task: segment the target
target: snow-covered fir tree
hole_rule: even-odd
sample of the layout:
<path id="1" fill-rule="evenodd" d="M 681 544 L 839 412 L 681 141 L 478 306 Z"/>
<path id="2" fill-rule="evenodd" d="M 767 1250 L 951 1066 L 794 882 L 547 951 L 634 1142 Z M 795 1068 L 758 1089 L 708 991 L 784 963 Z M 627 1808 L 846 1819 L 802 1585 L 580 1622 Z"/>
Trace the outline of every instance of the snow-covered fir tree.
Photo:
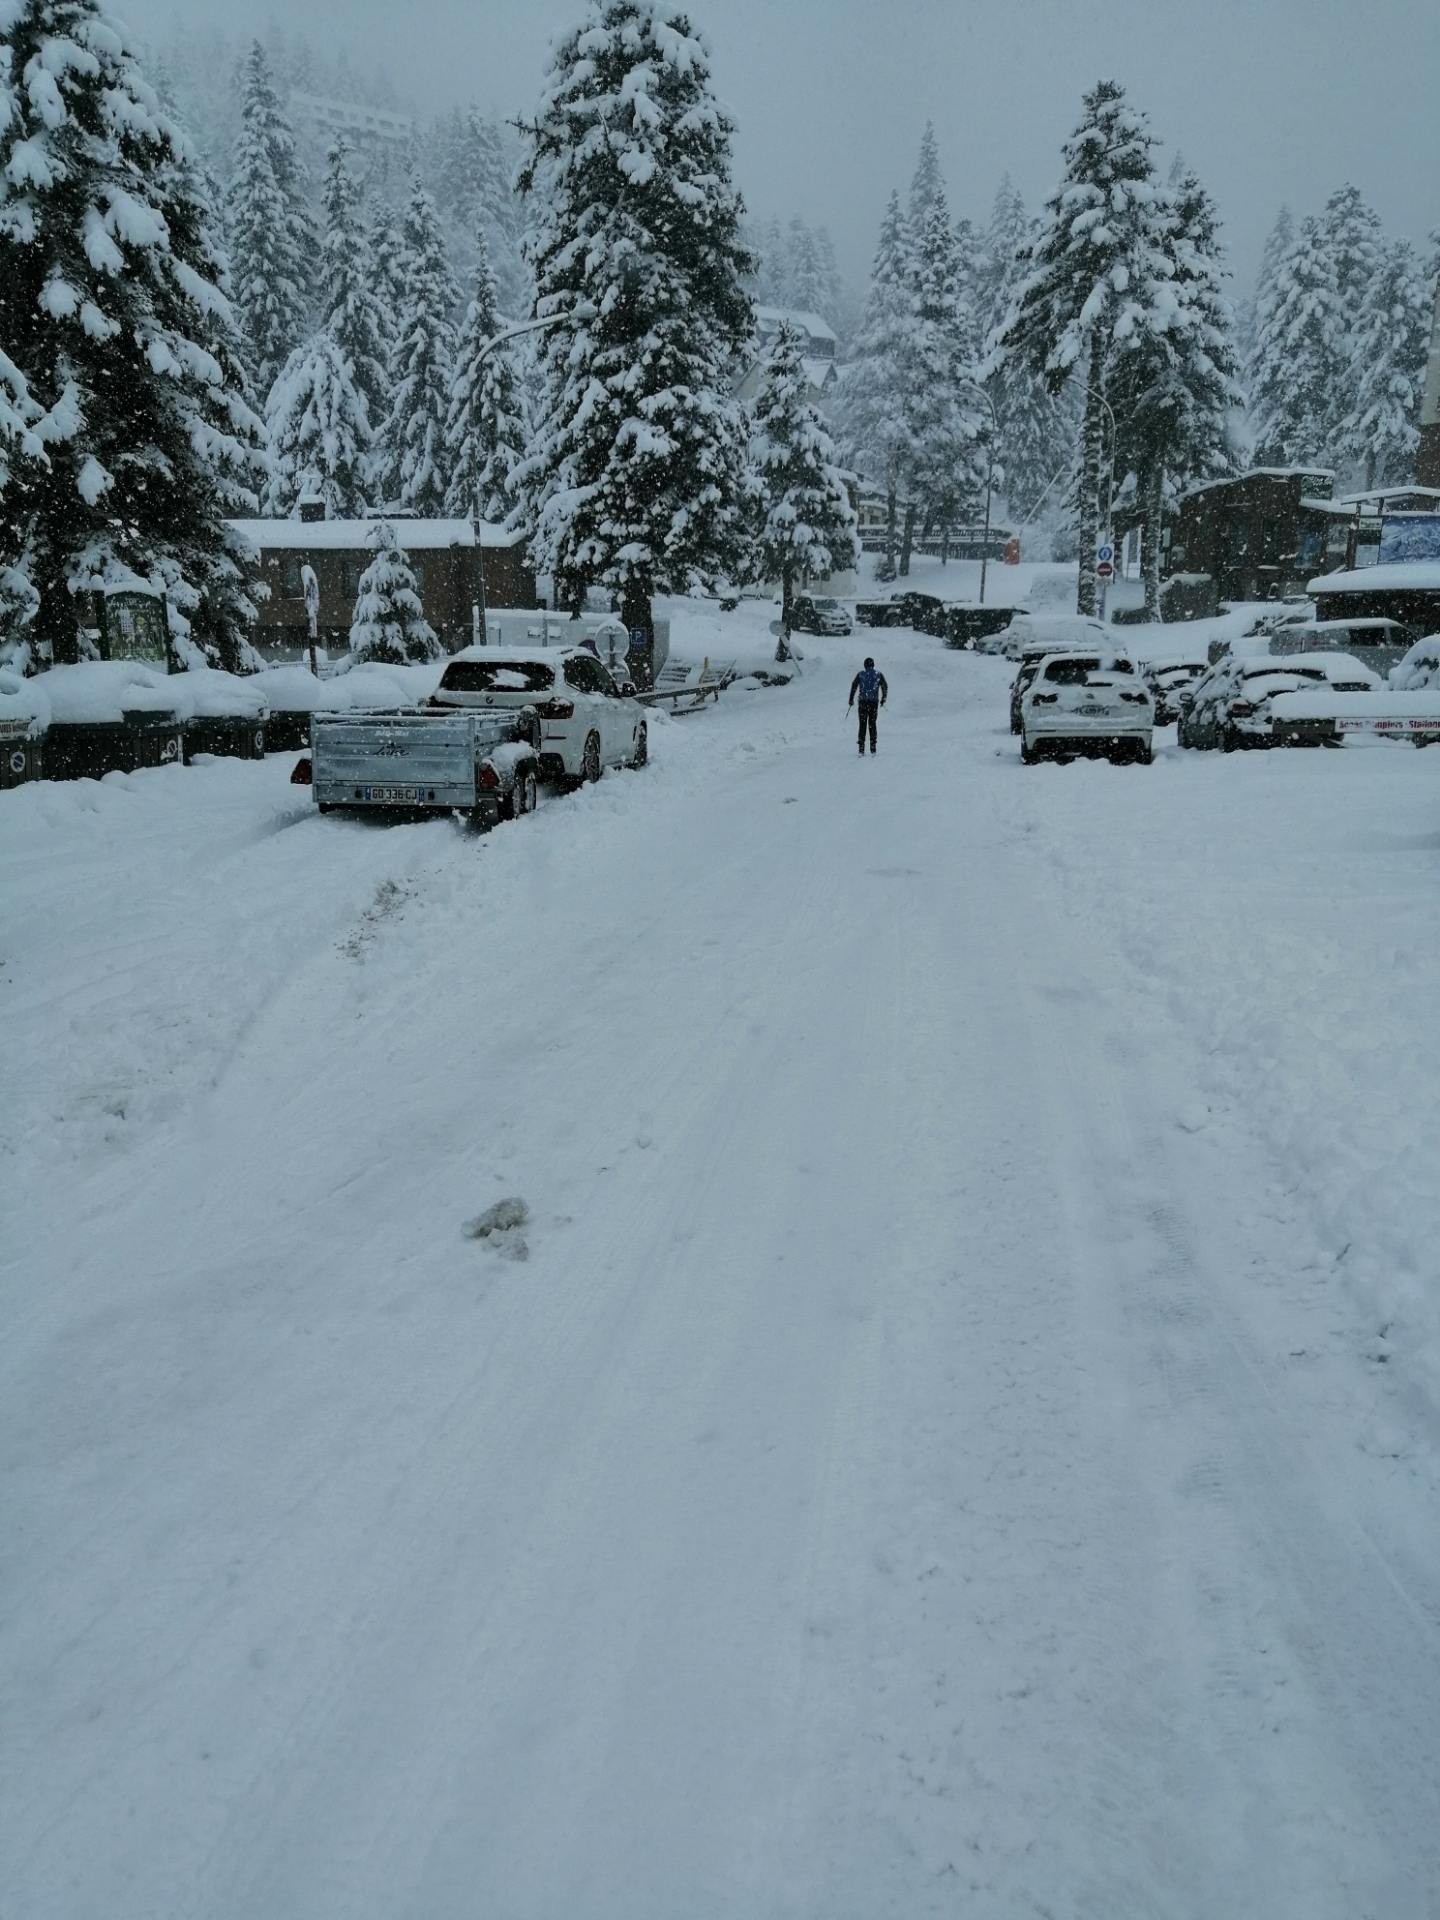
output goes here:
<path id="1" fill-rule="evenodd" d="M 535 272 L 539 313 L 574 315 L 547 338 L 545 414 L 534 450 L 522 471 L 535 514 L 534 559 L 571 605 L 592 581 L 616 591 L 627 628 L 651 635 L 651 595 L 720 577 L 737 567 L 743 538 L 745 431 L 742 411 L 730 392 L 730 372 L 750 340 L 754 314 L 742 279 L 752 265 L 740 239 L 742 204 L 732 179 L 732 122 L 713 97 L 707 48 L 684 11 L 649 0 L 592 0 L 583 23 L 558 41 L 519 179 L 536 215 L 526 248 Z"/>
<path id="2" fill-rule="evenodd" d="M 342 137 L 333 142 L 327 153 L 322 201 L 324 221 L 320 309 L 324 328 L 347 364 L 350 381 L 363 398 L 368 431 L 388 413 L 387 339 L 381 297 L 377 292 L 347 143 Z"/>
<path id="3" fill-rule="evenodd" d="M 250 657 L 245 629 L 255 612 L 246 595 L 243 545 L 226 524 L 226 514 L 254 509 L 253 481 L 264 471 L 260 429 L 241 384 L 213 210 L 205 201 L 201 177 L 119 33 L 93 0 L 9 0 L 0 84 L 0 339 L 34 410 L 44 456 L 11 473 L 0 563 L 22 572 L 37 600 L 32 632 L 36 657 L 62 661 L 79 657 L 81 594 L 108 581 L 139 578 L 166 592 L 179 623 L 218 665 L 243 666 Z"/>
<path id="4" fill-rule="evenodd" d="M 1004 492 L 1012 519 L 1021 523 L 1055 495 L 1052 487 L 1074 450 L 1073 410 L 1064 404 L 1065 396 L 1052 395 L 1043 376 L 1025 358 L 1001 352 L 1000 340 L 1027 273 L 1027 251 L 1036 235 L 1022 198 L 1007 173 L 998 191 L 983 245 L 978 251 L 975 281 L 984 383 L 994 404 L 999 423 L 999 439 L 996 454 L 997 483 Z"/>
<path id="5" fill-rule="evenodd" d="M 269 512 L 284 518 L 294 514 L 302 501 L 322 501 L 326 518 L 361 517 L 368 501 L 367 479 L 371 432 L 366 404 L 354 381 L 349 357 L 329 329 L 323 328 L 290 356 L 271 390 L 266 409 L 273 467 L 267 501 Z"/>
<path id="6" fill-rule="evenodd" d="M 376 555 L 360 577 L 349 642 L 351 658 L 356 662 L 396 664 L 436 659 L 444 649 L 425 618 L 413 571 L 405 552 L 399 547 L 392 525 L 380 521 L 368 537 Z"/>
<path id="7" fill-rule="evenodd" d="M 263 47 L 256 40 L 245 65 L 241 109 L 241 129 L 235 152 L 229 214 L 231 261 L 235 303 L 249 351 L 249 366 L 257 393 L 266 394 L 287 357 L 308 332 L 317 262 L 315 237 L 304 200 L 304 182 L 293 135 L 280 104 Z"/>
<path id="8" fill-rule="evenodd" d="M 784 231 L 779 220 L 772 216 L 745 230 L 744 240 L 753 262 L 752 280 L 757 301 L 762 305 L 781 308 L 790 304 L 790 289 Z"/>
<path id="9" fill-rule="evenodd" d="M 1326 439 L 1332 463 L 1345 459 L 1346 423 L 1356 417 L 1359 408 L 1358 391 L 1365 367 L 1355 352 L 1361 313 L 1381 268 L 1385 242 L 1378 217 L 1354 185 L 1345 184 L 1330 195 L 1320 217 L 1321 232 L 1338 304 L 1338 314 L 1346 349 L 1339 382 L 1332 393 Z"/>
<path id="10" fill-rule="evenodd" d="M 1159 620 L 1161 535 L 1168 492 L 1228 472 L 1234 467 L 1231 422 L 1243 402 L 1231 309 L 1224 293 L 1225 268 L 1214 204 L 1194 173 L 1178 164 L 1160 212 L 1159 228 L 1178 308 L 1165 332 L 1151 332 L 1119 358 L 1111 374 L 1109 396 L 1121 427 L 1119 471 L 1134 471 L 1143 514 L 1142 563 L 1147 618 Z"/>
<path id="11" fill-rule="evenodd" d="M 834 445 L 816 409 L 809 400 L 801 334 L 787 322 L 780 327 L 767 361 L 763 385 L 755 407 L 750 453 L 755 499 L 756 538 L 747 570 L 754 579 L 782 583 L 782 626 L 788 632 L 795 590 L 807 576 L 825 576 L 858 565 L 856 522 L 844 474 L 837 464 Z"/>
<path id="12" fill-rule="evenodd" d="M 911 240 L 898 192 L 892 191 L 884 214 L 851 368 L 844 390 L 842 422 L 855 461 L 878 475 L 886 493 L 886 548 L 876 576 L 887 581 L 897 576 L 899 546 L 899 498 L 911 474 L 917 450 L 909 387 L 914 309 L 911 292 Z"/>
<path id="13" fill-rule="evenodd" d="M 1306 216 L 1275 275 L 1266 311 L 1260 320 L 1251 372 L 1250 403 L 1258 465 L 1331 467 L 1336 457 L 1334 395 L 1344 391 L 1349 359 L 1349 342 L 1333 269 L 1333 255 L 1318 219 Z"/>
<path id="14" fill-rule="evenodd" d="M 1265 383 L 1259 355 L 1259 340 L 1272 320 L 1282 268 L 1295 244 L 1295 222 L 1289 206 L 1282 206 L 1264 244 L 1253 293 L 1240 316 L 1240 338 L 1248 403 L 1251 441 L 1255 439 L 1255 396 Z"/>
<path id="15" fill-rule="evenodd" d="M 386 380 L 405 296 L 406 281 L 403 241 L 399 219 L 394 209 L 382 200 L 370 207 L 366 231 L 370 280 L 375 299 Z M 386 406 L 373 424 L 380 424 L 388 411 L 388 398 Z"/>
<path id="16" fill-rule="evenodd" d="M 1074 373 L 1083 385 L 1079 530 L 1079 612 L 1093 614 L 1096 604 L 1095 551 L 1099 529 L 1106 420 L 1105 378 L 1110 360 L 1168 325 L 1174 304 L 1167 263 L 1157 237 L 1157 204 L 1162 196 L 1151 156 L 1154 141 L 1144 115 L 1130 106 L 1120 84 L 1103 80 L 1085 96 L 1083 118 L 1064 148 L 1065 170 L 1028 257 L 1029 272 L 1001 340 L 1004 351 L 1025 358 L 1057 393 Z"/>
<path id="17" fill-rule="evenodd" d="M 1366 488 L 1412 480 L 1419 437 L 1419 417 L 1433 320 L 1434 286 L 1428 283 L 1415 247 L 1402 237 L 1385 249 L 1360 309 L 1352 343 L 1352 366 L 1359 370 L 1353 411 L 1340 426 L 1341 455 L 1363 477 Z"/>
<path id="18" fill-rule="evenodd" d="M 931 531 L 974 513 L 985 473 L 984 443 L 992 430 L 989 410 L 979 390 L 975 330 L 966 290 L 964 269 L 943 183 L 937 175 L 911 200 L 923 223 L 914 230 L 908 260 L 911 294 L 905 381 L 913 450 L 910 492 L 901 541 L 900 572 L 907 575 L 915 526 Z"/>
<path id="19" fill-rule="evenodd" d="M 517 503 L 516 473 L 525 452 L 526 437 L 522 394 L 514 364 L 504 344 L 485 355 L 483 350 L 500 331 L 494 280 L 490 270 L 483 225 L 477 236 L 476 288 L 458 341 L 445 430 L 446 459 L 449 473 L 447 511 L 460 518 L 478 513 L 482 519 L 503 523 L 513 514 Z"/>
<path id="20" fill-rule="evenodd" d="M 455 293 L 434 204 L 417 179 L 408 204 L 403 233 L 405 287 L 389 364 L 391 407 L 379 435 L 378 479 L 382 498 L 418 516 L 438 516 L 444 513 L 449 476 L 445 432 L 453 375 L 454 331 L 447 317 L 455 305 Z"/>

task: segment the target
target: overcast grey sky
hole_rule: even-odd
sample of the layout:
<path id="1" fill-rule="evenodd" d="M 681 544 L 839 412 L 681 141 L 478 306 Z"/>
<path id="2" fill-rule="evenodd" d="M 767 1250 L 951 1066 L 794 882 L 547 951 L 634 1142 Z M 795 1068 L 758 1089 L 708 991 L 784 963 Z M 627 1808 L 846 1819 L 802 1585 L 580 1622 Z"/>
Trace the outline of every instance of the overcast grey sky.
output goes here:
<path id="1" fill-rule="evenodd" d="M 1051 0 L 698 0 L 688 10 L 711 42 L 717 87 L 737 118 L 737 174 L 755 215 L 800 213 L 830 226 L 847 274 L 863 277 L 889 187 L 907 181 L 925 118 L 935 120 L 955 211 L 985 219 L 1001 172 L 1008 168 L 1033 206 L 1052 188 L 1083 89 L 1104 75 L 1122 79 L 1170 153 L 1181 147 L 1216 196 L 1243 290 L 1280 202 L 1311 211 L 1344 179 L 1356 183 L 1391 230 L 1421 240 L 1440 220 L 1440 0 L 1103 0 L 1091 7 Z M 422 110 L 473 98 L 509 113 L 533 103 L 551 37 L 584 13 L 580 0 L 309 0 L 283 19 L 319 43 L 348 44 L 356 64 L 375 58 Z M 185 0 L 184 18 L 240 33 L 275 16 L 274 0 Z M 122 18 L 146 37 L 176 18 L 175 0 L 115 0 Z"/>

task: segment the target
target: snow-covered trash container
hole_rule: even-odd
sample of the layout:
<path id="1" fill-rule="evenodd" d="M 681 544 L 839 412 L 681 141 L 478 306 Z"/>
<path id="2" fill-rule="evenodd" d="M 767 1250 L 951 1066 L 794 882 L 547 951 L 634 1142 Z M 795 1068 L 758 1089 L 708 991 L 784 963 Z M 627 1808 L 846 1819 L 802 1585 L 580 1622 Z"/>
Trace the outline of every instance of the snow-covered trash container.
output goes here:
<path id="1" fill-rule="evenodd" d="M 266 751 L 266 726 L 270 713 L 263 694 L 255 684 L 255 676 L 244 677 L 205 667 L 172 677 L 171 685 L 181 703 L 185 727 L 184 759 L 188 765 L 199 753 L 246 759 L 261 759 Z"/>
<path id="2" fill-rule="evenodd" d="M 49 704 L 41 688 L 35 683 L 8 669 L 0 669 L 0 790 L 43 777 L 44 738 L 50 718 Z"/>
<path id="3" fill-rule="evenodd" d="M 45 738 L 45 768 L 48 778 L 99 778 L 108 773 L 183 763 L 184 750 L 183 695 L 174 691 L 174 678 L 136 661 L 101 661 L 52 668 L 38 679 L 52 716 Z"/>

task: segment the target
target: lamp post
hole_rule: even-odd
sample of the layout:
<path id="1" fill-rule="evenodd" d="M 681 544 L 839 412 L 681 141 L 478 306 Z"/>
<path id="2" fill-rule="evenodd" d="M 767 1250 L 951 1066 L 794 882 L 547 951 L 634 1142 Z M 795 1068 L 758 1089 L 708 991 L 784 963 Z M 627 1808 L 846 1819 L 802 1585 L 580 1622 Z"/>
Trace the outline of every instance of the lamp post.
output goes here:
<path id="1" fill-rule="evenodd" d="M 979 599 L 982 606 L 985 602 L 988 568 L 988 550 L 990 531 L 995 449 L 1000 429 L 999 417 L 992 395 L 980 382 L 967 377 L 963 383 L 980 394 L 990 409 L 992 428 L 988 446 L 985 515 L 982 548 L 982 564 Z"/>
<path id="2" fill-rule="evenodd" d="M 593 319 L 598 311 L 590 301 L 581 301 L 573 308 L 528 320 L 505 329 L 483 344 L 475 358 L 474 366 L 477 374 L 492 352 L 514 338 L 570 322 Z M 481 628 L 481 644 L 484 644 L 486 601 L 483 555 L 483 519 L 478 491 L 473 504 L 475 535 L 476 573 L 479 595 L 479 613 Z"/>

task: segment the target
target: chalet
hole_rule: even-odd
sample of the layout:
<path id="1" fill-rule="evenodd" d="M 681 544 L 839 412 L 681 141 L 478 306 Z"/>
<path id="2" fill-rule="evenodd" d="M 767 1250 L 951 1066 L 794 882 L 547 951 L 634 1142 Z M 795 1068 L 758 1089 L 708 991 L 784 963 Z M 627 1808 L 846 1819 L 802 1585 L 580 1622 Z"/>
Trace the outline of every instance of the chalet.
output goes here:
<path id="1" fill-rule="evenodd" d="M 817 314 L 802 310 L 756 307 L 755 312 L 755 331 L 753 344 L 735 388 L 736 395 L 747 404 L 754 404 L 763 384 L 765 362 L 782 325 L 788 323 L 801 337 L 803 346 L 802 361 L 808 381 L 808 398 L 818 405 L 833 388 L 839 376 L 837 337 L 826 321 Z"/>
<path id="2" fill-rule="evenodd" d="M 268 590 L 253 637 L 258 649 L 269 658 L 298 658 L 307 643 L 308 629 L 302 569 L 313 568 L 319 585 L 318 640 L 332 651 L 346 648 L 361 575 L 374 556 L 370 541 L 376 520 L 308 518 L 232 521 L 256 550 L 255 576 Z M 536 580 L 525 559 L 526 534 L 492 525 L 476 523 L 463 519 L 406 519 L 392 516 L 390 523 L 412 566 L 426 619 L 450 652 L 472 643 L 486 608 L 533 608 L 537 603 Z"/>
<path id="3" fill-rule="evenodd" d="M 1333 498 L 1333 472 L 1313 468 L 1256 468 L 1240 475 L 1203 484 L 1182 494 L 1174 519 L 1162 537 L 1164 574 L 1210 575 L 1223 599 L 1261 600 L 1303 591 L 1311 576 L 1346 565 L 1354 507 Z"/>

